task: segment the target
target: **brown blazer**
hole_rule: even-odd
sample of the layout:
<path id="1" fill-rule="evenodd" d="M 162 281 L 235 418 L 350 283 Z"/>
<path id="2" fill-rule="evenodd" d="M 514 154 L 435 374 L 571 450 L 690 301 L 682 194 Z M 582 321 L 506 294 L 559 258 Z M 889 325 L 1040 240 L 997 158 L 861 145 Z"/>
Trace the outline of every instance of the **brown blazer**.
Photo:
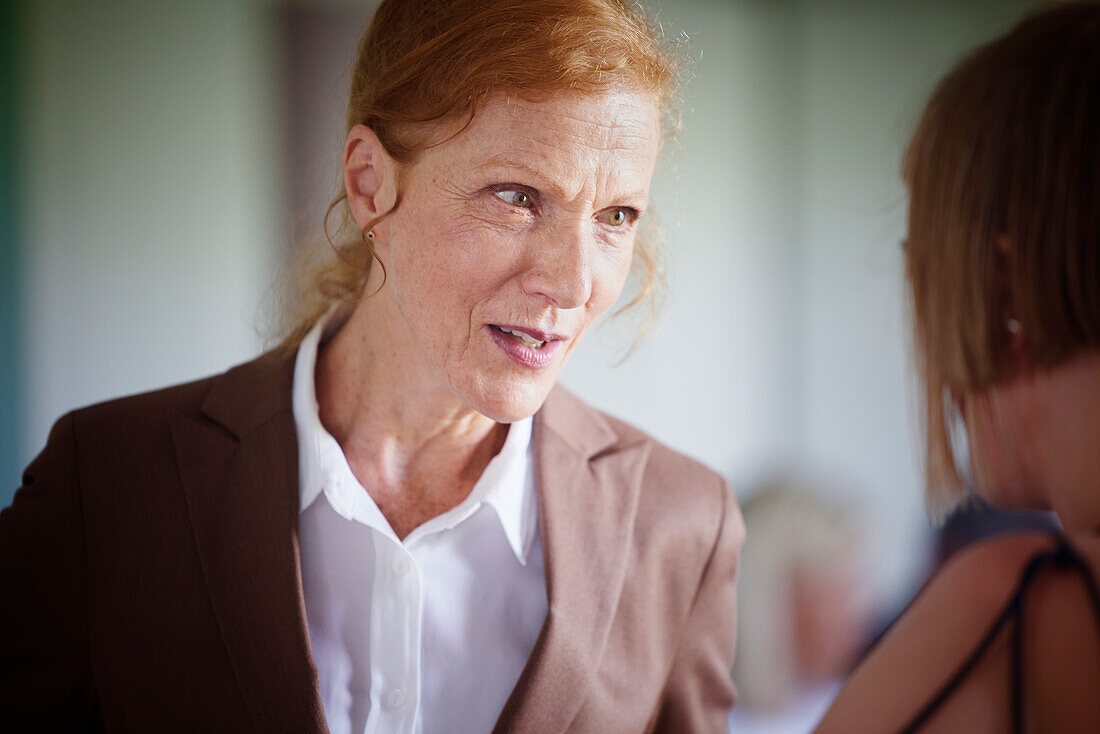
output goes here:
<path id="1" fill-rule="evenodd" d="M 58 420 L 42 453 L 29 466 L 12 506 L 0 516 L 0 727 L 7 731 L 262 732 L 324 732 L 326 728 L 305 616 L 297 546 L 298 482 L 296 437 L 291 406 L 293 360 L 266 356 L 209 379 L 82 409 Z M 495 732 L 722 732 L 735 695 L 729 674 L 733 654 L 736 561 L 744 533 L 737 505 L 722 478 L 556 387 L 537 416 L 533 434 L 549 611 L 535 648 L 496 725 Z"/>

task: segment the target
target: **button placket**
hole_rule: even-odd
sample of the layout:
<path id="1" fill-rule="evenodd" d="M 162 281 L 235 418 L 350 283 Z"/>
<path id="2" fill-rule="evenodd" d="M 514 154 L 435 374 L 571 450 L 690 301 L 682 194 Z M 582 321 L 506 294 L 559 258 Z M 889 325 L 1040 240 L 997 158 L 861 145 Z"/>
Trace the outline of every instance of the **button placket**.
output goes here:
<path id="1" fill-rule="evenodd" d="M 379 545 L 379 552 L 376 556 L 376 594 L 372 605 L 373 629 L 372 668 L 378 676 L 371 686 L 378 705 L 377 719 L 376 731 L 412 733 L 415 726 L 418 696 L 421 622 L 420 613 L 420 580 L 416 565 L 405 547 L 391 538 Z"/>
<path id="2" fill-rule="evenodd" d="M 395 688 L 388 691 L 383 697 L 383 707 L 388 710 L 395 710 L 404 707 L 408 700 L 407 695 L 403 688 Z"/>
<path id="3" fill-rule="evenodd" d="M 393 559 L 391 565 L 394 575 L 400 578 L 404 576 L 412 569 L 412 564 L 407 555 L 403 552 L 398 552 Z"/>

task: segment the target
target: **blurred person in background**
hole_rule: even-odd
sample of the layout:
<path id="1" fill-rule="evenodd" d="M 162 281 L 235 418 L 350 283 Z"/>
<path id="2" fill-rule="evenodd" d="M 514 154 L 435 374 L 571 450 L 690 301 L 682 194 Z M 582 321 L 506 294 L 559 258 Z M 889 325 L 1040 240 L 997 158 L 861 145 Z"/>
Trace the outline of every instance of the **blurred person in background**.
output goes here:
<path id="1" fill-rule="evenodd" d="M 770 481 L 742 506 L 750 541 L 742 553 L 739 571 L 739 632 L 734 677 L 740 695 L 738 706 L 731 715 L 729 731 L 735 734 L 804 734 L 811 731 L 835 696 L 860 651 L 872 632 L 863 538 L 858 518 L 846 505 L 830 497 L 820 482 L 794 477 Z"/>
<path id="2" fill-rule="evenodd" d="M 1061 530 L 1003 535 L 960 552 L 937 574 L 852 676 L 819 727 L 819 732 L 1100 732 L 1100 490 L 1100 146 L 1100 3 L 1067 3 L 1041 10 L 964 60 L 938 85 L 905 155 L 904 176 L 911 195 L 905 256 L 915 319 L 916 342 L 926 398 L 928 487 L 933 510 L 941 512 L 971 485 L 984 499 L 1002 506 L 1054 511 Z"/>
<path id="3" fill-rule="evenodd" d="M 722 732 L 733 701 L 734 573 L 743 530 L 735 500 L 721 477 L 554 386 L 563 365 L 594 320 L 617 300 L 635 264 L 643 302 L 659 283 L 652 243 L 638 235 L 663 134 L 675 125 L 676 59 L 634 7 L 618 0 L 387 1 L 382 3 L 360 45 L 349 101 L 342 191 L 330 208 L 345 215 L 329 257 L 307 276 L 298 316 L 281 348 L 213 378 L 79 410 L 60 418 L 0 523 L 0 715 L 7 731 L 538 732 Z"/>

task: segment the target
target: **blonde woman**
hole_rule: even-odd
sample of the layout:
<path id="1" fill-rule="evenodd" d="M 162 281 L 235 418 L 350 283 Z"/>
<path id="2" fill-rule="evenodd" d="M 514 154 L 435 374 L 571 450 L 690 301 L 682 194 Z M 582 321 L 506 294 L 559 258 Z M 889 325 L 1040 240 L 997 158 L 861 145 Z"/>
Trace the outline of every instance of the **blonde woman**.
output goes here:
<path id="1" fill-rule="evenodd" d="M 982 497 L 1001 506 L 1054 510 L 1062 532 L 1003 536 L 959 554 L 926 588 L 854 674 L 817 730 L 821 732 L 1100 732 L 1100 595 L 1096 580 L 1100 562 L 1100 4 L 1067 2 L 1042 10 L 999 39 L 973 53 L 941 82 L 925 111 L 905 158 L 904 173 L 911 197 L 905 253 L 927 409 L 929 492 L 940 511 L 961 495 L 969 481 Z M 956 468 L 956 459 L 969 455 L 969 477 Z"/>

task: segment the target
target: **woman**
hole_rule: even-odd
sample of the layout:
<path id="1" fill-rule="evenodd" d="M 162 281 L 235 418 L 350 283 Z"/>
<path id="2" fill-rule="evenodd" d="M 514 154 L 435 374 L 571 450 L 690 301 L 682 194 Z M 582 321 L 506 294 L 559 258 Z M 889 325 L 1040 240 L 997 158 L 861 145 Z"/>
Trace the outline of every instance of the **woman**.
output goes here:
<path id="1" fill-rule="evenodd" d="M 731 679 L 735 563 L 743 532 L 735 502 L 721 478 L 553 386 L 563 364 L 593 321 L 619 297 L 633 259 L 652 268 L 650 252 L 635 241 L 674 88 L 674 65 L 644 21 L 619 0 L 444 1 L 383 2 L 361 44 L 351 92 L 341 198 L 356 230 L 312 280 L 303 316 L 282 349 L 214 378 L 78 411 L 61 418 L 0 523 L 4 711 L 20 730 L 437 732 L 454 731 L 721 731 L 733 698 Z"/>
<path id="2" fill-rule="evenodd" d="M 905 176 L 911 195 L 906 255 L 927 404 L 929 488 L 961 491 L 965 483 L 953 460 L 964 446 L 954 424 L 965 428 L 974 488 L 982 497 L 1005 506 L 1054 510 L 1063 533 L 1006 535 L 958 554 L 932 581 L 853 675 L 818 728 L 818 732 L 1079 732 L 1100 730 L 1100 598 L 1095 581 L 1100 564 L 1100 206 L 1100 5 L 1072 3 L 1043 10 L 962 62 L 940 85 L 927 107 L 906 155 Z M 945 492 L 933 498 L 942 508 Z"/>

